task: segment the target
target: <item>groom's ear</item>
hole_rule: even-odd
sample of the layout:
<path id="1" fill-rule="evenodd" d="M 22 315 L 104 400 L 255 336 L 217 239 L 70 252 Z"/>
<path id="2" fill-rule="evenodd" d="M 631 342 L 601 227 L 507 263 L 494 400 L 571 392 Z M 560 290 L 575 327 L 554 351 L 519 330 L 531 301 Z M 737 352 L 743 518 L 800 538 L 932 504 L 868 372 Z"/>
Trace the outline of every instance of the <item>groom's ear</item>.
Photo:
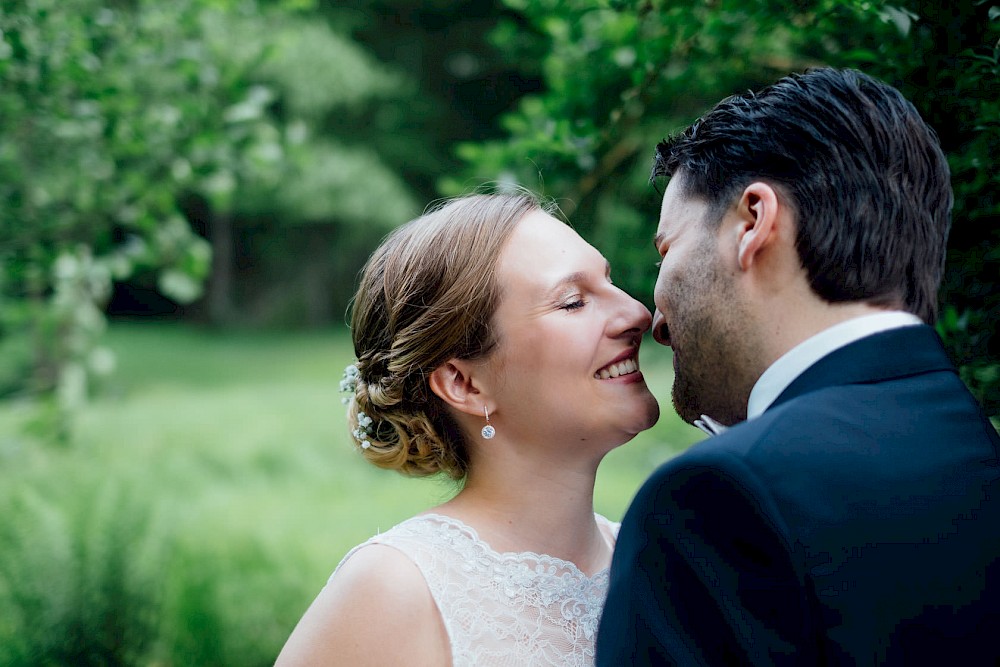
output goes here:
<path id="1" fill-rule="evenodd" d="M 483 413 L 484 398 L 479 388 L 475 365 L 467 360 L 453 359 L 446 362 L 431 372 L 428 380 L 431 391 L 454 409 L 473 415 L 479 415 Z"/>
<path id="2" fill-rule="evenodd" d="M 781 216 L 787 214 L 784 208 L 784 204 L 773 187 L 766 182 L 756 181 L 744 188 L 737 206 L 738 262 L 741 270 L 748 271 L 760 257 L 762 253 L 777 241 L 781 228 Z"/>

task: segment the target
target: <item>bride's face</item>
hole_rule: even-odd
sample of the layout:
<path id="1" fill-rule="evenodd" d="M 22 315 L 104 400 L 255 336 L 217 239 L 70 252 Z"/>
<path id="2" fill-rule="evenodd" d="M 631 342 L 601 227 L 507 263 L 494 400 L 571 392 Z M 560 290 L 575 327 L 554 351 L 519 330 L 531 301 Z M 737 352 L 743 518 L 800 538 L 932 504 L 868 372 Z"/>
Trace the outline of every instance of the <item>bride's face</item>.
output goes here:
<path id="1" fill-rule="evenodd" d="M 519 221 L 500 258 L 497 275 L 503 299 L 494 317 L 500 343 L 487 364 L 494 376 L 495 413 L 490 416 L 499 432 L 511 437 L 514 441 L 547 446 L 572 443 L 600 455 L 655 424 L 660 411 L 638 368 L 638 351 L 641 337 L 651 326 L 651 315 L 645 307 L 611 282 L 607 260 L 568 226 L 539 210 Z"/>

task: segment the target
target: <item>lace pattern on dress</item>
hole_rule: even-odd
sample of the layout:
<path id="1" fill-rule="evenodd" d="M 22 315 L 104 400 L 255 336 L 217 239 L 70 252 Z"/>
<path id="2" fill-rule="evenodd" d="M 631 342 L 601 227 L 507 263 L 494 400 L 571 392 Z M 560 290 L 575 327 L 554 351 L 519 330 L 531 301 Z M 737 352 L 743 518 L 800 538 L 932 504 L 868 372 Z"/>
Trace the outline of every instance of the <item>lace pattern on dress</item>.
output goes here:
<path id="1" fill-rule="evenodd" d="M 428 514 L 412 518 L 352 549 L 340 563 L 368 544 L 381 544 L 394 547 L 406 555 L 418 566 L 440 611 L 451 645 L 453 667 L 478 666 L 590 666 L 594 664 L 594 643 L 602 609 L 607 593 L 609 572 L 606 568 L 590 578 L 569 561 L 534 553 L 498 553 L 478 537 L 474 529 L 455 519 L 437 514 Z M 597 514 L 601 527 L 617 536 L 618 525 Z"/>

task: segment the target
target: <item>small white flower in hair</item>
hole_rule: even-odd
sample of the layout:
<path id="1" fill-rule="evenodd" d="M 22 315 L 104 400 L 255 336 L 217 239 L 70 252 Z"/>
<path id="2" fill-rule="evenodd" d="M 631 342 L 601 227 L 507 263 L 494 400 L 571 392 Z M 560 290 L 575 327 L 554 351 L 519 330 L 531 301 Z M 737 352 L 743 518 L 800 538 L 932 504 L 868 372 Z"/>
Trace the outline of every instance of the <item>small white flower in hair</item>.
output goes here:
<path id="1" fill-rule="evenodd" d="M 342 392 L 349 392 L 353 393 L 356 389 L 357 380 L 359 376 L 359 372 L 357 366 L 353 364 L 349 364 L 345 369 L 343 376 L 339 384 L 340 390 Z"/>
<path id="2" fill-rule="evenodd" d="M 357 415 L 358 428 L 353 429 L 352 434 L 356 441 L 358 441 L 363 449 L 368 449 L 371 445 L 368 439 L 372 434 L 373 419 L 364 413 L 359 411 Z"/>

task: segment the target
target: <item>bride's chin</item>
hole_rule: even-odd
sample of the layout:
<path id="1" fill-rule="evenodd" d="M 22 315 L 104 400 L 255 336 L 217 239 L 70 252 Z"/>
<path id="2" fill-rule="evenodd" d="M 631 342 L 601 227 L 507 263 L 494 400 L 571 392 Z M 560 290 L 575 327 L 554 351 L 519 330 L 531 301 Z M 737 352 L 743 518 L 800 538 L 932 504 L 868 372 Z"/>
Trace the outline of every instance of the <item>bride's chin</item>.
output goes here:
<path id="1" fill-rule="evenodd" d="M 626 429 L 627 436 L 621 441 L 613 445 L 611 449 L 616 448 L 629 442 L 635 438 L 638 434 L 651 428 L 657 423 L 660 413 L 658 404 L 654 403 L 653 408 L 642 417 L 633 422 L 632 426 Z"/>
<path id="2" fill-rule="evenodd" d="M 637 433 L 652 428 L 658 422 L 660 415 L 660 409 L 659 404 L 650 393 L 647 401 L 643 407 L 644 413 L 642 418 L 638 420 L 639 428 Z"/>

